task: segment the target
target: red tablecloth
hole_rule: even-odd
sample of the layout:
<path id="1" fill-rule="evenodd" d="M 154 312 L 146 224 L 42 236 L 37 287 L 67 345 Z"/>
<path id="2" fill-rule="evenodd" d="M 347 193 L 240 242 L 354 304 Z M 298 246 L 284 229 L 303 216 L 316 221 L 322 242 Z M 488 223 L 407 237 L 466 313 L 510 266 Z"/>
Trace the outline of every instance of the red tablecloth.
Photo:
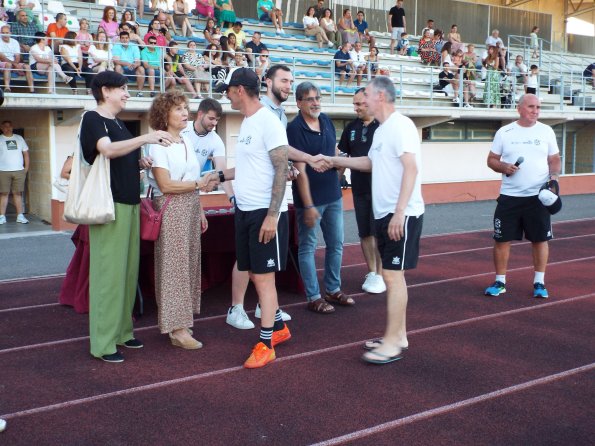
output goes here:
<path id="1" fill-rule="evenodd" d="M 209 229 L 202 237 L 201 287 L 203 291 L 226 282 L 231 279 L 231 274 L 235 260 L 234 216 L 230 209 L 206 208 Z M 73 306 L 77 313 L 87 313 L 89 306 L 89 257 L 90 253 L 88 227 L 84 225 L 79 225 L 73 235 L 72 240 L 76 247 L 75 252 L 68 267 L 59 298 L 60 304 Z M 288 213 L 289 227 L 289 251 L 286 270 L 276 274 L 277 285 L 282 288 L 303 292 L 303 288 L 297 263 L 297 232 L 294 208 L 290 208 Z M 140 260 L 139 283 L 144 296 L 154 296 L 154 271 L 153 242 L 141 241 L 140 252 Z"/>

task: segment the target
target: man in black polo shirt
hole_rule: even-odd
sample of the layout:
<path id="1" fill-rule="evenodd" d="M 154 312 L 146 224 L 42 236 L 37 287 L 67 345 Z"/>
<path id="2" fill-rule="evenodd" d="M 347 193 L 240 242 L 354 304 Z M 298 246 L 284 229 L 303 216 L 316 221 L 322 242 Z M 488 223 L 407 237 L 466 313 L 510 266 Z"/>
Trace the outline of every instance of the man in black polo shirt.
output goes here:
<path id="1" fill-rule="evenodd" d="M 372 208 L 371 185 L 371 173 L 355 170 L 351 170 L 351 180 L 354 206 L 361 248 L 369 270 L 362 288 L 367 293 L 381 293 L 387 290 L 382 277 L 382 266 L 379 252 L 377 248 L 374 230 L 374 218 Z M 365 88 L 356 91 L 353 100 L 354 110 L 357 116 L 355 120 L 346 125 L 343 132 L 338 146 L 339 150 L 353 157 L 367 156 L 372 143 L 373 135 L 380 124 L 369 114 L 365 99 Z"/>
<path id="2" fill-rule="evenodd" d="M 343 249 L 343 222 L 342 195 L 337 172 L 334 168 L 320 174 L 302 162 L 296 162 L 295 166 L 300 172 L 292 186 L 298 226 L 298 257 L 300 270 L 308 302 L 308 309 L 314 312 L 325 314 L 335 312 L 331 303 L 350 306 L 356 302 L 342 292 L 340 273 Z M 336 151 L 336 137 L 335 128 L 329 117 L 320 111 L 321 92 L 319 88 L 311 82 L 302 82 L 296 89 L 296 97 L 299 114 L 287 127 L 287 134 L 289 145 L 310 155 L 321 155 L 333 156 Z M 321 294 L 315 262 L 315 253 L 317 245 L 317 234 L 316 227 L 320 225 L 326 246 L 324 277 L 325 295 Z"/>
<path id="3" fill-rule="evenodd" d="M 251 54 L 247 55 L 247 57 L 250 64 L 253 60 L 257 60 L 257 57 L 253 58 L 252 55 L 253 54 L 259 55 L 264 50 L 268 49 L 265 44 L 261 42 L 261 32 L 255 31 L 252 36 L 252 40 L 246 44 L 245 48 L 247 52 Z"/>

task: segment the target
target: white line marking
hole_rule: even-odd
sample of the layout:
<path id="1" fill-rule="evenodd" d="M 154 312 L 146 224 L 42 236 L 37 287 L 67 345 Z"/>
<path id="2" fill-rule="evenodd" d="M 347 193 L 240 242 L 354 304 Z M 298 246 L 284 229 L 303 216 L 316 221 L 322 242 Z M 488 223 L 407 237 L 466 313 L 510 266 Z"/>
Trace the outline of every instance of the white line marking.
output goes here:
<path id="1" fill-rule="evenodd" d="M 7 419 L 46 412 L 107 399 L 113 397 L 141 392 L 165 387 L 177 384 L 199 380 L 242 370 L 242 365 L 189 376 L 120 390 L 98 395 L 63 402 L 12 413 L 0 415 L 0 418 Z M 414 335 L 462 325 L 513 314 L 531 311 L 594 297 L 595 293 L 579 296 L 559 301 L 507 311 L 499 313 L 471 318 L 410 331 L 407 335 Z M 360 345 L 367 340 L 358 340 L 358 341 L 322 349 L 291 355 L 286 357 L 278 358 L 275 362 L 285 362 L 349 348 Z"/>
<path id="2" fill-rule="evenodd" d="M 591 363 L 586 365 L 543 377 L 525 382 L 467 399 L 418 413 L 347 434 L 311 445 L 312 446 L 329 446 L 341 444 L 373 435 L 405 425 L 437 416 L 497 398 L 519 392 L 537 386 L 546 384 L 595 369 L 595 363 Z"/>

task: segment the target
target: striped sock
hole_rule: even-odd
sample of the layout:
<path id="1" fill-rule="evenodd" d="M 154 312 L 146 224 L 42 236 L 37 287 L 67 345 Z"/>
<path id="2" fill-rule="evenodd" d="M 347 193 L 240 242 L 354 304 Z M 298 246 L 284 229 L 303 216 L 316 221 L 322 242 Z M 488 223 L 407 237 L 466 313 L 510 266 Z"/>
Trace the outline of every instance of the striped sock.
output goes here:
<path id="1" fill-rule="evenodd" d="M 264 343 L 268 348 L 272 348 L 272 346 L 271 339 L 272 341 L 273 327 L 269 328 L 261 327 L 260 334 L 260 342 Z"/>
<path id="2" fill-rule="evenodd" d="M 278 331 L 283 329 L 285 325 L 282 318 L 282 314 L 280 309 L 277 309 L 275 315 L 274 327 L 274 331 Z"/>

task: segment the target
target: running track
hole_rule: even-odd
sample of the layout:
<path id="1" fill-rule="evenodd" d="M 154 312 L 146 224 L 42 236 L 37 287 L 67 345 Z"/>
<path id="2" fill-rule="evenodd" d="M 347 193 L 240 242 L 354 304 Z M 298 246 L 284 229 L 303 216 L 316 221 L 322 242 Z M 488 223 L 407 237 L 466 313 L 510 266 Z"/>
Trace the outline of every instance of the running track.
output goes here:
<path id="1" fill-rule="evenodd" d="M 410 348 L 403 360 L 384 366 L 371 366 L 360 361 L 362 341 L 381 335 L 384 322 L 384 296 L 362 294 L 360 288 L 365 269 L 358 245 L 345 247 L 342 288 L 357 300 L 355 308 L 340 308 L 331 316 L 308 313 L 300 296 L 283 291 L 279 294 L 282 305 L 293 317 L 291 341 L 276 348 L 278 360 L 263 369 L 248 371 L 241 366 L 257 336 L 257 330 L 238 331 L 225 324 L 225 310 L 229 300 L 229 285 L 206 292 L 194 332 L 206 347 L 191 352 L 173 348 L 157 330 L 154 307 L 148 302 L 146 315 L 136 323 L 136 335 L 145 342 L 145 349 L 125 352 L 126 362 L 116 365 L 103 363 L 88 356 L 87 318 L 55 303 L 62 279 L 57 277 L 0 282 L 0 416 L 8 421 L 8 429 L 0 435 L 1 445 L 175 445 L 179 444 L 238 445 L 372 444 L 376 445 L 479 444 L 525 445 L 538 444 L 591 445 L 595 434 L 595 286 L 595 219 L 555 224 L 547 278 L 550 300 L 530 299 L 532 276 L 530 245 L 523 243 L 513 245 L 506 294 L 498 298 L 485 298 L 481 292 L 493 279 L 490 233 L 483 231 L 423 238 L 419 269 L 407 274 L 410 292 L 408 327 Z M 255 295 L 250 289 L 246 307 L 254 309 Z"/>

